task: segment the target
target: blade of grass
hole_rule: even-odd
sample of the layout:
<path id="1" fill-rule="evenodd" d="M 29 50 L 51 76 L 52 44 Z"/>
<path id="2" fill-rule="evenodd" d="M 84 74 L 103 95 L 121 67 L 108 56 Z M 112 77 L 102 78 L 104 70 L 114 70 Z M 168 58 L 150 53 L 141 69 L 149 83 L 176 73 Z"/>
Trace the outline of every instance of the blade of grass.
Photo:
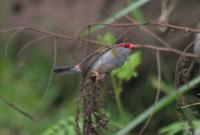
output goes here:
<path id="1" fill-rule="evenodd" d="M 137 8 L 135 10 L 131 12 L 131 14 L 132 18 L 139 22 L 144 22 L 145 20 L 143 14 L 140 10 L 141 9 Z M 136 1 L 134 0 L 125 0 L 127 1 L 127 5 L 128 3 L 129 5 L 133 3 L 134 2 Z"/>
<path id="2" fill-rule="evenodd" d="M 137 0 L 137 1 L 122 9 L 118 12 L 112 16 L 110 17 L 106 20 L 101 23 L 103 24 L 110 24 L 116 20 L 124 16 L 134 10 L 137 9 L 146 3 L 150 1 L 151 0 Z M 98 25 L 94 27 L 92 27 L 92 30 L 91 28 L 90 33 L 92 33 L 100 29 L 105 27 L 105 25 Z"/>
<path id="3" fill-rule="evenodd" d="M 160 100 L 157 104 L 155 104 L 150 107 L 137 117 L 134 119 L 122 129 L 118 131 L 115 135 L 124 135 L 131 131 L 133 129 L 146 119 L 151 115 L 152 111 L 156 112 L 155 113 L 159 111 L 168 105 L 175 100 L 176 100 L 177 96 L 179 96 L 190 90 L 190 88 L 191 88 L 200 83 L 200 77 L 198 77 L 194 79 L 187 84 L 184 85 L 177 90 L 180 92 L 178 92 L 174 90 L 175 91 L 170 94 L 171 95 L 166 96 Z"/>

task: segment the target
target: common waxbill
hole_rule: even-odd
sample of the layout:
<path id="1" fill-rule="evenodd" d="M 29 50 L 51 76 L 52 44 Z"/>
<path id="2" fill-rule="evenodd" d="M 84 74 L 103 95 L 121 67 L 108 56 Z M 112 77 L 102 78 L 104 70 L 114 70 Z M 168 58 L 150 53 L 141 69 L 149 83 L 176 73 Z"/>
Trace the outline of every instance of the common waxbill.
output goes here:
<path id="1" fill-rule="evenodd" d="M 95 72 L 96 72 L 100 74 L 105 74 L 109 72 L 113 69 L 120 67 L 126 60 L 128 56 L 134 48 L 137 48 L 137 46 L 131 43 L 121 43 L 114 45 L 111 47 L 104 47 L 103 49 L 99 50 L 98 50 L 87 57 L 79 63 L 77 65 L 62 67 L 58 67 L 54 68 L 54 72 L 57 73 L 76 72 L 80 72 L 82 75 L 82 77 L 86 77 L 90 71 Z"/>

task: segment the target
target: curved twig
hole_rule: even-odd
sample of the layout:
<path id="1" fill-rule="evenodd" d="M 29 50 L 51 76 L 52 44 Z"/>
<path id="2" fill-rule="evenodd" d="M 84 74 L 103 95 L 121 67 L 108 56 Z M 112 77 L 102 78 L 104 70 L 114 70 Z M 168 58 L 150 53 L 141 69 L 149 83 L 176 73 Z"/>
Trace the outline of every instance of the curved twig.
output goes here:
<path id="1" fill-rule="evenodd" d="M 17 54 L 18 56 L 21 55 L 21 54 L 26 48 L 35 43 L 42 40 L 43 39 L 48 38 L 48 36 L 44 35 L 44 36 L 36 38 L 33 40 L 27 43 L 19 50 Z"/>
<path id="2" fill-rule="evenodd" d="M 0 99 L 7 105 L 22 115 L 28 118 L 33 121 L 36 121 L 31 114 L 28 113 L 19 108 L 15 105 L 6 100 L 0 93 Z"/>
<path id="3" fill-rule="evenodd" d="M 141 27 L 141 30 L 148 34 L 149 35 L 153 38 L 161 43 L 165 46 L 169 48 L 170 46 L 170 44 L 169 44 L 158 36 L 146 28 L 145 27 Z M 126 16 L 127 19 L 134 24 L 134 23 L 138 23 L 137 22 L 133 20 L 133 19 L 128 16 Z"/>
<path id="4" fill-rule="evenodd" d="M 17 31 L 12 34 L 6 43 L 5 47 L 6 45 L 5 50 L 5 55 L 7 58 L 8 54 L 8 50 L 10 43 L 17 35 L 18 34 L 22 31 L 24 30 L 23 26 L 22 28 L 17 29 Z M 10 29 L 12 29 L 11 27 Z"/>
<path id="5" fill-rule="evenodd" d="M 53 59 L 52 66 L 49 77 L 47 84 L 47 86 L 43 96 L 42 101 L 44 101 L 47 96 L 50 86 L 51 83 L 53 78 L 53 69 L 56 65 L 57 57 L 57 39 L 55 38 L 53 38 Z"/>

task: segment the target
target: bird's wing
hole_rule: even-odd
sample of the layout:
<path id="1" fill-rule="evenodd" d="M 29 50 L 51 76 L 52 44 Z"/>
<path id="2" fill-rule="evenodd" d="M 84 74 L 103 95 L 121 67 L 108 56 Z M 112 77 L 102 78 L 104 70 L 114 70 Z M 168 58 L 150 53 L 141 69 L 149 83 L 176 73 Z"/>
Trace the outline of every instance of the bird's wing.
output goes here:
<path id="1" fill-rule="evenodd" d="M 91 68 L 93 66 L 94 62 L 98 60 L 98 58 L 104 54 L 106 52 L 112 48 L 109 47 L 106 47 L 99 49 L 85 58 L 81 63 L 80 65 L 81 67 L 83 76 L 86 76 L 88 72 Z"/>

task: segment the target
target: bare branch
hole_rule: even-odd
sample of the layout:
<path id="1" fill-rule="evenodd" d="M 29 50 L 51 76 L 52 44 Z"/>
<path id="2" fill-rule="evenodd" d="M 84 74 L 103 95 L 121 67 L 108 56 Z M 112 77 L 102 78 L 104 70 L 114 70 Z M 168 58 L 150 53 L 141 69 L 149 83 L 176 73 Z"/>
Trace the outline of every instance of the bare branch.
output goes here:
<path id="1" fill-rule="evenodd" d="M 186 32 L 199 33 L 200 33 L 200 29 L 196 29 L 188 27 L 181 26 L 164 23 L 153 21 L 152 22 L 136 23 L 129 23 L 113 24 L 107 24 L 95 23 L 87 24 L 91 26 L 94 25 L 104 25 L 112 27 L 132 27 L 145 26 L 150 25 L 161 26 L 173 29 L 182 31 Z"/>
<path id="2" fill-rule="evenodd" d="M 48 80 L 46 89 L 44 95 L 42 99 L 42 101 L 44 101 L 48 93 L 50 86 L 51 83 L 53 78 L 53 69 L 56 65 L 57 57 L 57 39 L 55 38 L 53 38 L 53 58 L 52 67 L 50 71 L 49 79 Z"/>
<path id="3" fill-rule="evenodd" d="M 192 106 L 200 105 L 200 102 L 196 102 L 196 103 L 189 104 L 182 106 L 181 105 L 181 109 L 185 109 Z"/>
<path id="4" fill-rule="evenodd" d="M 9 28 L 0 30 L 0 33 L 6 33 L 7 32 L 19 30 L 25 28 L 23 27 L 13 27 Z"/>
<path id="5" fill-rule="evenodd" d="M 164 45 L 164 46 L 169 47 L 171 46 L 165 41 L 155 34 L 146 28 L 145 27 L 141 27 L 141 31 L 142 30 L 146 33 L 150 35 L 150 36 Z M 133 20 L 133 19 L 128 16 L 125 17 L 134 24 L 134 23 L 138 23 L 137 22 Z"/>
<path id="6" fill-rule="evenodd" d="M 182 55 L 193 58 L 200 58 L 200 56 L 192 53 L 184 53 L 183 55 L 182 51 L 172 48 L 161 47 L 157 47 L 150 45 L 138 45 L 138 48 L 142 48 L 151 49 L 156 51 L 157 50 L 161 52 L 170 52 L 174 53 L 178 55 Z"/>
<path id="7" fill-rule="evenodd" d="M 8 49 L 11 42 L 18 34 L 24 30 L 23 26 L 22 28 L 17 29 L 17 31 L 12 34 L 8 40 L 6 44 L 5 51 L 5 55 L 7 58 L 8 54 Z M 12 29 L 11 27 L 10 29 Z"/>
<path id="8" fill-rule="evenodd" d="M 24 45 L 25 46 L 21 48 L 17 54 L 18 56 L 21 55 L 22 52 L 28 47 L 33 44 L 42 40 L 46 38 L 48 38 L 48 36 L 44 35 L 44 36 L 36 38 Z"/>
<path id="9" fill-rule="evenodd" d="M 37 121 L 32 117 L 34 116 L 30 116 L 32 115 L 28 113 L 19 108 L 15 105 L 6 100 L 0 93 L 0 99 L 7 105 L 22 115 L 28 118 L 33 121 Z"/>

